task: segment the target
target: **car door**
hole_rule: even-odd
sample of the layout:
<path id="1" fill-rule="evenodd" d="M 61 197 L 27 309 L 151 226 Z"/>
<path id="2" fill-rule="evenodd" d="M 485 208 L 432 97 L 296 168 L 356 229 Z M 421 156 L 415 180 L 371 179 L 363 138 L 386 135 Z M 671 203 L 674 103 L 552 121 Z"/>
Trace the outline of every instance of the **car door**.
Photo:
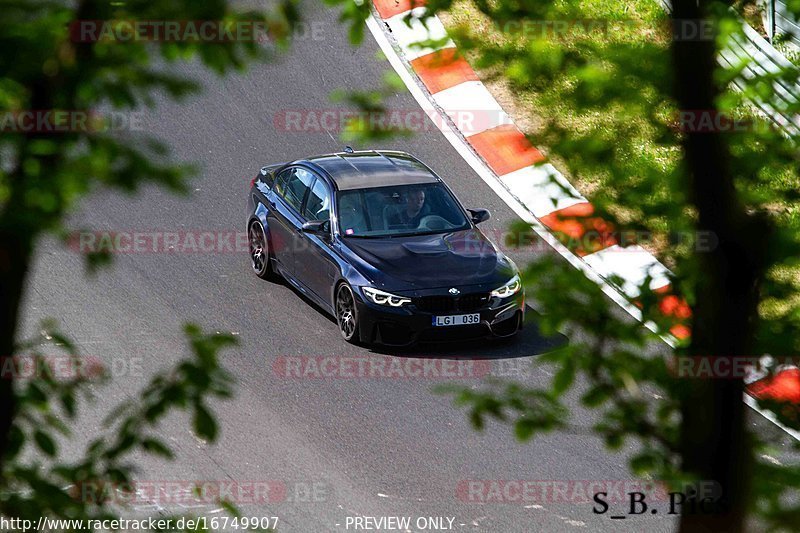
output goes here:
<path id="1" fill-rule="evenodd" d="M 277 176 L 273 190 L 273 196 L 269 198 L 271 205 L 267 218 L 270 231 L 272 248 L 274 256 L 281 266 L 283 271 L 296 278 L 295 263 L 295 252 L 301 240 L 301 228 L 303 221 L 300 213 L 306 196 L 315 177 L 300 167 L 288 167 Z"/>
<path id="2" fill-rule="evenodd" d="M 320 235 L 302 232 L 302 239 L 295 251 L 295 261 L 297 276 L 300 281 L 320 299 L 325 303 L 329 303 L 333 280 L 338 268 L 332 248 L 332 238 L 330 220 L 332 197 L 332 190 L 325 180 L 317 176 L 304 203 L 302 214 L 303 218 L 308 221 L 315 220 L 327 220 L 328 235 Z"/>

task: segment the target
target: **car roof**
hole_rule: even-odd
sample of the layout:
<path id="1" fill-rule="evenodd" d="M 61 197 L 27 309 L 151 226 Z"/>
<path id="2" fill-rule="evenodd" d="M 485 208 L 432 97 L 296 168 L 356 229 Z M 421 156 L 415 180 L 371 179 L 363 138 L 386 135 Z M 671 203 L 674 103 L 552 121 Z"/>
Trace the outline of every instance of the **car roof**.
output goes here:
<path id="1" fill-rule="evenodd" d="M 440 180 L 428 167 L 411 155 L 400 151 L 371 150 L 365 151 L 343 152 L 313 157 L 304 160 L 328 174 L 339 190 L 346 190 L 401 185 L 435 183 Z"/>

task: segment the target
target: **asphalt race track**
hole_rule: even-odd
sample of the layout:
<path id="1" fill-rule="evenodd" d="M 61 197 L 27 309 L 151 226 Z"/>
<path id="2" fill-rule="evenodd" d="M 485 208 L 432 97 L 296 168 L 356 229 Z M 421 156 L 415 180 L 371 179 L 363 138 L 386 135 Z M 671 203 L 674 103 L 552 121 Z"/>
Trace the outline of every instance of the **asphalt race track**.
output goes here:
<path id="1" fill-rule="evenodd" d="M 482 434 L 471 430 L 465 411 L 452 407 L 450 398 L 431 392 L 435 384 L 455 382 L 477 387 L 488 376 L 544 385 L 551 379 L 545 368 L 530 368 L 528 363 L 563 340 L 543 338 L 536 330 L 534 312 L 520 338 L 510 343 L 421 347 L 395 356 L 350 346 L 341 339 L 335 323 L 284 285 L 261 281 L 252 274 L 246 253 L 118 253 L 113 267 L 87 279 L 80 254 L 52 242 L 41 245 L 28 292 L 23 330 L 31 334 L 42 317 L 53 316 L 77 342 L 84 354 L 102 358 L 120 370 L 113 386 L 96 388 L 97 407 L 86 412 L 81 433 L 92 436 L 110 405 L 134 395 L 151 374 L 187 354 L 180 325 L 193 320 L 209 330 L 235 332 L 241 345 L 224 353 L 225 363 L 239 381 L 237 398 L 214 406 L 223 431 L 213 447 L 189 435 L 190 420 L 181 414 L 171 417 L 162 434 L 177 450 L 177 461 L 165 465 L 145 460 L 140 480 L 161 481 L 270 482 L 283 488 L 271 503 L 240 502 L 249 515 L 279 516 L 278 531 L 353 531 L 347 517 L 411 516 L 413 532 L 418 517 L 450 517 L 455 531 L 668 531 L 676 522 L 662 512 L 615 521 L 592 513 L 593 501 L 552 496 L 534 502 L 474 503 L 460 490 L 468 480 L 528 480 L 604 482 L 631 480 L 624 454 L 611 454 L 588 432 L 593 416 L 576 408 L 573 430 L 518 444 L 508 426 L 492 423 Z M 168 101 L 146 115 L 145 127 L 172 145 L 175 158 L 203 165 L 190 197 L 180 198 L 151 187 L 135 197 L 105 192 L 89 198 L 73 223 L 99 231 L 244 232 L 245 194 L 256 171 L 263 164 L 341 150 L 337 131 L 286 132 L 276 128 L 275 116 L 287 110 L 334 110 L 328 94 L 336 88 L 377 88 L 389 64 L 376 58 L 378 47 L 367 32 L 363 47 L 351 49 L 333 11 L 305 10 L 308 23 L 316 23 L 322 39 L 301 39 L 280 62 L 256 66 L 245 76 L 222 79 L 193 65 L 177 67 L 204 83 L 205 93 L 179 106 Z M 287 357 L 350 356 L 406 360 L 421 355 L 438 365 L 455 356 L 473 358 L 487 376 L 443 379 L 428 377 L 315 379 L 285 376 L 276 370 Z M 493 218 L 481 227 L 489 232 L 505 230 L 516 217 L 432 126 L 426 133 L 380 145 L 412 152 L 442 175 L 466 206 L 490 208 Z M 135 502 L 134 512 L 187 511 L 208 515 L 218 508 L 212 503 L 163 500 Z M 403 110 L 419 109 L 411 96 L 401 91 L 388 104 Z M 525 263 L 526 253 L 511 252 L 518 264 Z M 545 253 L 542 245 L 527 254 Z M 611 505 L 624 512 L 626 502 Z"/>

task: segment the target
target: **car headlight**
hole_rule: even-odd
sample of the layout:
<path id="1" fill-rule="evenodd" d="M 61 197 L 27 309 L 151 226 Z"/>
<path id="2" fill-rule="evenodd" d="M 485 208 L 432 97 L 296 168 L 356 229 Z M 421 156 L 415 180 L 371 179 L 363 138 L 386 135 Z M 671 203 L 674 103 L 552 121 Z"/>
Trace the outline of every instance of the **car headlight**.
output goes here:
<path id="1" fill-rule="evenodd" d="M 387 305 L 393 307 L 400 307 L 411 302 L 411 298 L 402 297 L 370 287 L 362 287 L 363 292 L 373 303 L 380 305 Z"/>
<path id="2" fill-rule="evenodd" d="M 521 288 L 521 281 L 519 276 L 517 273 L 511 280 L 501 287 L 492 291 L 491 296 L 502 298 L 508 297 L 518 292 Z"/>

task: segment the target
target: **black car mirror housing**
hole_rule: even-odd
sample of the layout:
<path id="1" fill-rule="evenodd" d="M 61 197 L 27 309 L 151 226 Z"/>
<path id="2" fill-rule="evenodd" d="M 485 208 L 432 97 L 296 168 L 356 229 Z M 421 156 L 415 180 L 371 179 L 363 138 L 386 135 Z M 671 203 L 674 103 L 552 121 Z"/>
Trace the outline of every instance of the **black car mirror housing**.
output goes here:
<path id="1" fill-rule="evenodd" d="M 470 209 L 468 210 L 471 214 L 473 223 L 478 224 L 485 221 L 489 219 L 491 215 L 489 211 L 485 209 Z"/>
<path id="2" fill-rule="evenodd" d="M 322 236 L 330 234 L 330 224 L 329 220 L 311 220 L 303 223 L 302 227 L 302 231 L 308 233 L 314 234 Z"/>

